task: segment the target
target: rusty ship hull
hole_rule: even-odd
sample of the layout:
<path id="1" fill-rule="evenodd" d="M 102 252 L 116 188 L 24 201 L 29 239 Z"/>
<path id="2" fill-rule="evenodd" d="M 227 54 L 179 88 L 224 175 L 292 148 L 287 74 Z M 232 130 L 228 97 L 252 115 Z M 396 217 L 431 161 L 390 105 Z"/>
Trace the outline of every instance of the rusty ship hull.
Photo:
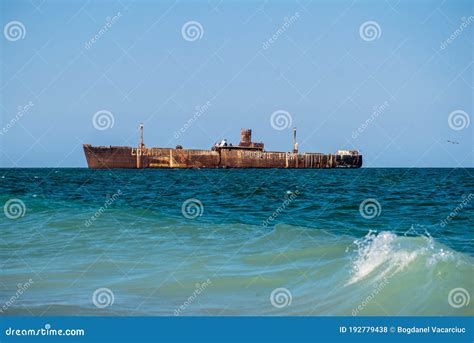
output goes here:
<path id="1" fill-rule="evenodd" d="M 108 169 L 123 168 L 131 169 L 154 168 L 284 168 L 306 169 L 311 168 L 360 168 L 362 164 L 362 156 L 358 152 L 342 150 L 334 154 L 310 153 L 298 153 L 295 129 L 293 152 L 279 152 L 265 151 L 263 143 L 255 143 L 251 141 L 251 130 L 243 129 L 241 133 L 241 141 L 238 146 L 227 145 L 215 146 L 210 150 L 184 149 L 179 146 L 175 148 L 147 148 L 143 143 L 143 127 L 141 127 L 140 142 L 137 148 L 122 146 L 93 146 L 85 143 L 83 147 L 89 169 Z"/>
<path id="2" fill-rule="evenodd" d="M 131 168 L 135 169 L 146 168 L 358 168 L 362 166 L 362 155 L 348 155 L 307 153 L 302 154 L 279 152 L 264 152 L 223 148 L 216 151 L 187 149 L 155 148 L 143 148 L 93 146 L 85 144 L 84 150 L 88 166 L 95 169 Z"/>

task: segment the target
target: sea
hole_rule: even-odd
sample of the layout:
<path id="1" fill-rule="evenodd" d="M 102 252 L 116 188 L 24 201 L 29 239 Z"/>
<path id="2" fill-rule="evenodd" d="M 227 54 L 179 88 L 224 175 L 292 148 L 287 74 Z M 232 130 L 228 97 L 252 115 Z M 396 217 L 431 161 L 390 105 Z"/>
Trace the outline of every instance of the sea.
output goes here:
<path id="1" fill-rule="evenodd" d="M 298 170 L 282 169 L 96 170 L 78 169 L 0 169 L 0 292 L 0 315 L 185 316 L 425 316 L 474 316 L 474 169 L 385 169 L 381 168 Z"/>

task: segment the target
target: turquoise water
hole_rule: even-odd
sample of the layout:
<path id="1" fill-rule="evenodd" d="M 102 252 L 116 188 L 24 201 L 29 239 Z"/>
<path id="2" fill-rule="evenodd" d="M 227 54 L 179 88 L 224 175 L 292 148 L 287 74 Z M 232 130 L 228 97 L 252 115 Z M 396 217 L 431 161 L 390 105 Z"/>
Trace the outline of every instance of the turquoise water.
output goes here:
<path id="1" fill-rule="evenodd" d="M 0 169 L 0 203 L 4 207 L 0 217 L 0 315 L 375 315 L 474 315 L 474 302 L 474 184 L 474 169 L 369 169 L 347 170 L 138 170 L 36 169 Z"/>

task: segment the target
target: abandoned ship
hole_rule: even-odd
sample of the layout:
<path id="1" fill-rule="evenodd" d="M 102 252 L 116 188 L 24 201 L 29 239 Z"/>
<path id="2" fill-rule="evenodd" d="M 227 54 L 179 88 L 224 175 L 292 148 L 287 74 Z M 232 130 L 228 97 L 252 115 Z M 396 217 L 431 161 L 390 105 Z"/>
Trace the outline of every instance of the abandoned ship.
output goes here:
<path id="1" fill-rule="evenodd" d="M 138 147 L 114 146 L 92 146 L 88 144 L 83 145 L 88 167 L 95 169 L 130 168 L 136 169 L 147 168 L 360 168 L 362 164 L 362 156 L 356 150 L 339 150 L 334 154 L 312 153 L 299 154 L 296 139 L 296 127 L 293 131 L 293 149 L 289 152 L 281 152 L 265 151 L 263 143 L 252 142 L 252 131 L 248 129 L 242 129 L 240 143 L 236 146 L 227 143 L 225 139 L 213 146 L 210 150 L 184 149 L 179 145 L 174 148 L 146 148 L 143 139 L 143 124 L 140 124 L 140 142 Z"/>

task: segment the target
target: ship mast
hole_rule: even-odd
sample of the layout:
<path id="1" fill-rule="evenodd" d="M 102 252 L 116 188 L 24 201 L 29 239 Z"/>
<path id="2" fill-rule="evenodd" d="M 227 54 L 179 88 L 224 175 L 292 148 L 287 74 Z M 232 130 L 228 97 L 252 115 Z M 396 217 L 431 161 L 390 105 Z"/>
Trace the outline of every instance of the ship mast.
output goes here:
<path id="1" fill-rule="evenodd" d="M 138 169 L 143 168 L 143 156 L 145 148 L 144 146 L 143 137 L 143 128 L 144 126 L 142 122 L 140 125 L 140 141 L 139 146 L 137 150 L 136 159 L 136 168 Z"/>
<path id="2" fill-rule="evenodd" d="M 296 141 L 296 127 L 294 127 L 293 132 L 293 153 L 298 153 L 298 145 Z"/>

